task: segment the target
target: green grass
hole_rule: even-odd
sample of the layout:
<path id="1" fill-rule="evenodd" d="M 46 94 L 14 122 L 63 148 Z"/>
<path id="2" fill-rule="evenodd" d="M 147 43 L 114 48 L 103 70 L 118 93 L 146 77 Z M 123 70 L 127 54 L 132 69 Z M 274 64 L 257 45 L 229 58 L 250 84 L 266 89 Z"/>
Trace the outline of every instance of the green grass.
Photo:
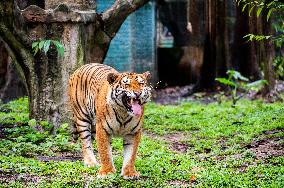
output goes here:
<path id="1" fill-rule="evenodd" d="M 47 131 L 40 133 L 33 128 L 33 121 L 29 121 L 28 116 L 27 99 L 22 99 L 0 106 L 0 124 L 4 125 L 0 131 L 3 137 L 0 137 L 0 187 L 139 187 L 179 187 L 183 185 L 190 187 L 190 176 L 197 179 L 191 184 L 195 187 L 284 187 L 284 156 L 270 156 L 266 158 L 258 158 L 255 153 L 246 147 L 254 141 L 275 139 L 274 143 L 283 146 L 284 131 L 284 107 L 283 103 L 268 104 L 261 101 L 254 101 L 240 100 L 236 108 L 232 108 L 230 101 L 222 104 L 212 103 L 207 105 L 196 102 L 188 102 L 175 106 L 164 106 L 151 103 L 146 106 L 144 133 L 139 149 L 135 167 L 141 172 L 141 177 L 137 180 L 125 180 L 119 176 L 122 160 L 122 140 L 118 138 L 113 140 L 114 160 L 118 173 L 105 179 L 96 179 L 97 167 L 87 169 L 81 160 L 72 161 L 66 160 L 54 160 L 40 161 L 40 157 L 62 156 L 63 153 L 76 154 L 81 152 L 80 141 L 75 144 L 70 144 L 70 136 L 64 124 L 56 135 L 49 135 L 50 126 L 45 126 Z M 176 143 L 186 146 L 187 150 L 183 152 L 173 149 Z M 265 135 L 264 131 L 279 130 Z M 170 139 L 172 135 L 179 137 L 174 140 Z M 44 121 L 43 125 L 49 125 Z"/>

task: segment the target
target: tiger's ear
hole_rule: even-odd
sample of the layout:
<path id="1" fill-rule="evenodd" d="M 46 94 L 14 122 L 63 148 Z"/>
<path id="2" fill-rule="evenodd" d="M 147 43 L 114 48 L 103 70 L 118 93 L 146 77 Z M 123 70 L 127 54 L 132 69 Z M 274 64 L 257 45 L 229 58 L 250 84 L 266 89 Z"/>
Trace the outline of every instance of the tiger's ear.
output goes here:
<path id="1" fill-rule="evenodd" d="M 118 74 L 114 73 L 109 73 L 107 76 L 107 81 L 110 83 L 108 84 L 113 84 L 118 77 Z"/>
<path id="2" fill-rule="evenodd" d="M 145 72 L 144 71 L 143 75 L 147 81 L 148 80 L 151 78 L 151 75 L 149 71 Z"/>

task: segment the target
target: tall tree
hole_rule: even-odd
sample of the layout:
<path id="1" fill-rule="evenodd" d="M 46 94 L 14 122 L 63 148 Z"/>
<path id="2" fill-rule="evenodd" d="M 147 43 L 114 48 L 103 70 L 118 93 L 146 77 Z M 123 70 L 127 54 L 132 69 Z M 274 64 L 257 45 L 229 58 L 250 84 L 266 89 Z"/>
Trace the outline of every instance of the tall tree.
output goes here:
<path id="1" fill-rule="evenodd" d="M 69 112 L 67 95 L 68 79 L 70 74 L 78 67 L 86 63 L 102 63 L 105 57 L 111 41 L 128 15 L 148 2 L 150 0 L 116 0 L 111 7 L 101 14 L 96 13 L 96 0 L 46 0 L 42 1 L 28 0 L 6 0 L 0 2 L 0 36 L 7 45 L 9 54 L 19 66 L 19 72 L 24 75 L 29 97 L 30 118 L 34 118 L 37 120 L 49 120 L 56 128 L 63 122 L 68 122 Z M 34 57 L 32 49 L 32 43 L 44 39 L 51 39 L 61 41 L 65 50 L 64 57 L 60 57 L 55 47 L 51 45 L 47 53 L 39 52 Z"/>
<path id="2" fill-rule="evenodd" d="M 188 15 L 189 25 L 188 25 L 190 32 L 189 38 L 190 38 L 188 45 L 184 50 L 184 58 L 181 59 L 181 64 L 183 69 L 189 69 L 190 73 L 191 81 L 195 81 L 199 79 L 200 77 L 200 66 L 202 65 L 203 61 L 204 50 L 205 28 L 204 24 L 201 24 L 204 22 L 205 12 L 204 5 L 205 7 L 205 0 L 190 0 L 188 6 Z"/>
<path id="3" fill-rule="evenodd" d="M 225 75 L 229 58 L 228 57 L 229 54 L 228 49 L 229 48 L 228 43 L 227 22 L 226 24 L 227 13 L 226 8 L 227 10 L 227 1 L 209 0 L 205 2 L 205 34 L 204 49 L 203 62 L 200 73 L 200 78 L 196 86 L 196 90 L 209 89 L 213 89 L 215 81 L 216 76 L 223 76 Z"/>
<path id="4" fill-rule="evenodd" d="M 245 35 L 252 33 L 256 33 L 259 29 L 259 24 L 257 24 L 257 19 L 255 13 L 251 14 L 251 16 L 249 15 L 249 11 L 243 11 L 243 6 L 245 5 L 245 1 L 238 6 L 236 6 L 236 19 L 234 40 L 233 55 L 232 62 L 233 68 L 237 70 L 243 74 L 245 76 L 253 79 L 254 80 L 260 79 L 261 77 L 258 61 L 257 56 L 257 47 L 255 42 L 247 42 L 247 39 L 244 38 Z"/>
<path id="5" fill-rule="evenodd" d="M 262 53 L 262 62 L 264 66 L 264 79 L 267 80 L 268 83 L 265 88 L 263 92 L 264 95 L 268 94 L 274 90 L 275 86 L 275 72 L 272 63 L 273 63 L 273 59 L 275 55 L 275 51 L 273 42 L 271 41 L 264 41 L 263 44 L 264 45 L 261 51 Z M 263 35 L 270 35 L 273 33 L 272 30 L 271 19 L 267 19 L 267 14 L 268 16 L 269 9 L 267 5 L 273 1 L 271 0 L 265 0 L 264 3 L 264 10 L 262 18 L 262 21 Z"/>

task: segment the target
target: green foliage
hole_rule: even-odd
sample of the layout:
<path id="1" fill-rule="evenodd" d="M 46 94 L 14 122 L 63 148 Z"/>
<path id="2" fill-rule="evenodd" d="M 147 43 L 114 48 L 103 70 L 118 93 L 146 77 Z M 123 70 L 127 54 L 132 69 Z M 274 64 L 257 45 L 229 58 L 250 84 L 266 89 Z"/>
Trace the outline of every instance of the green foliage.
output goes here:
<path id="1" fill-rule="evenodd" d="M 283 103 L 278 102 L 273 104 L 265 103 L 259 100 L 255 101 L 240 100 L 237 108 L 231 108 L 228 101 L 220 105 L 213 103 L 207 105 L 196 102 L 185 102 L 176 106 L 168 105 L 164 106 L 151 103 L 146 106 L 145 111 L 144 132 L 137 156 L 136 167 L 143 176 L 137 180 L 125 180 L 119 175 L 122 164 L 122 139 L 118 138 L 113 140 L 114 163 L 117 169 L 117 173 L 104 179 L 95 178 L 99 167 L 86 168 L 80 158 L 73 158 L 69 160 L 61 156 L 77 156 L 81 151 L 80 141 L 71 145 L 67 124 L 63 124 L 55 135 L 51 135 L 47 132 L 39 132 L 29 125 L 33 125 L 34 120 L 26 120 L 24 125 L 14 120 L 15 126 L 7 127 L 6 121 L 0 121 L 4 128 L 0 130 L 0 134 L 5 133 L 5 137 L 0 137 L 0 187 L 108 187 L 190 187 L 190 177 L 195 176 L 196 180 L 191 184 L 195 187 L 283 187 L 284 163 L 284 156 L 272 156 L 266 159 L 257 159 L 252 151 L 244 146 L 254 141 L 264 139 L 263 131 L 274 130 L 274 134 L 266 135 L 276 143 L 282 143 L 278 138 L 283 136 L 284 108 Z M 22 112 L 11 107 L 22 106 L 13 102 L 6 104 L 5 108 L 11 108 L 11 112 L 5 112 L 6 116 L 15 111 L 26 114 L 27 100 L 25 97 L 24 102 L 20 100 L 18 102 L 26 105 Z M 186 152 L 180 152 L 173 149 L 175 145 L 188 147 Z M 239 75 L 231 73 L 232 77 L 245 79 Z"/>
<path id="2" fill-rule="evenodd" d="M 255 41 L 260 42 L 258 41 L 268 40 L 273 41 L 275 45 L 279 54 L 278 55 L 275 59 L 274 62 L 274 68 L 276 72 L 277 77 L 281 79 L 282 77 L 283 79 L 283 61 L 281 49 L 283 45 L 284 41 L 284 21 L 283 17 L 284 9 L 284 3 L 277 0 L 274 0 L 267 4 L 260 0 L 256 1 L 244 0 L 236 0 L 238 6 L 242 6 L 242 11 L 248 10 L 247 9 L 247 7 L 250 7 L 249 12 L 249 16 L 253 10 L 256 10 L 256 16 L 259 17 L 263 12 L 263 10 L 266 10 L 267 14 L 262 16 L 266 16 L 267 21 L 271 18 L 272 14 L 274 18 L 272 24 L 272 25 L 275 31 L 276 32 L 272 35 L 263 36 L 265 35 L 248 34 L 243 37 L 248 39 L 248 41 Z"/>
<path id="3" fill-rule="evenodd" d="M 275 58 L 273 62 L 273 65 L 276 71 L 276 74 L 278 79 L 282 79 L 283 81 L 284 77 L 284 58 L 283 56 L 279 56 Z"/>
<path id="4" fill-rule="evenodd" d="M 267 22 L 271 17 L 272 13 L 274 14 L 277 19 L 274 20 L 273 26 L 276 32 L 276 36 L 269 35 L 269 36 L 250 34 L 244 36 L 244 38 L 248 38 L 249 41 L 254 41 L 252 40 L 259 41 L 271 39 L 277 46 L 282 45 L 282 44 L 284 40 L 284 31 L 283 33 L 284 24 L 282 16 L 284 9 L 284 4 L 279 2 L 278 0 L 274 0 L 267 4 L 264 3 L 264 1 L 258 0 L 259 1 L 241 0 L 236 0 L 238 6 L 242 6 L 242 11 L 244 12 L 247 8 L 249 12 L 250 17 L 253 10 L 256 10 L 256 16 L 259 17 L 263 11 L 263 10 L 267 9 L 267 14 L 263 16 L 266 16 Z"/>
<path id="5" fill-rule="evenodd" d="M 216 78 L 215 80 L 227 86 L 229 86 L 232 99 L 232 107 L 236 107 L 235 106 L 237 102 L 243 95 L 237 93 L 238 90 L 242 89 L 246 91 L 252 90 L 254 91 L 258 91 L 260 90 L 262 86 L 263 86 L 268 83 L 267 82 L 266 80 L 259 80 L 254 82 L 248 83 L 249 79 L 241 75 L 238 71 L 232 70 L 228 70 L 227 72 L 228 78 Z"/>
<path id="6" fill-rule="evenodd" d="M 29 117 L 28 106 L 27 98 L 20 98 L 20 99 L 13 101 L 10 102 L 6 104 L 1 104 L 0 102 L 0 121 L 5 124 L 10 124 L 17 123 L 24 124 L 28 122 L 29 121 Z"/>
<path id="7" fill-rule="evenodd" d="M 51 46 L 51 45 L 55 46 L 58 53 L 62 58 L 64 55 L 64 48 L 63 44 L 59 41 L 55 40 L 50 40 L 42 39 L 44 40 L 37 41 L 32 43 L 32 48 L 34 52 L 34 55 L 36 55 L 38 51 L 42 51 L 46 54 L 47 53 Z"/>
<path id="8" fill-rule="evenodd" d="M 267 4 L 264 3 L 264 1 L 258 0 L 259 1 L 243 0 L 236 0 L 238 6 L 242 6 L 242 12 L 244 12 L 247 8 L 250 16 L 254 9 L 256 9 L 256 16 L 259 17 L 264 9 L 268 9 L 267 16 L 266 14 L 267 21 L 270 19 L 272 12 L 276 12 L 280 11 L 284 9 L 284 5 L 277 0 L 274 0 Z"/>
<path id="9" fill-rule="evenodd" d="M 257 35 L 252 34 L 248 34 L 243 37 L 244 38 L 248 38 L 248 41 L 255 41 L 253 40 L 257 41 L 261 41 L 270 39 L 272 36 L 270 35 L 271 36 Z"/>

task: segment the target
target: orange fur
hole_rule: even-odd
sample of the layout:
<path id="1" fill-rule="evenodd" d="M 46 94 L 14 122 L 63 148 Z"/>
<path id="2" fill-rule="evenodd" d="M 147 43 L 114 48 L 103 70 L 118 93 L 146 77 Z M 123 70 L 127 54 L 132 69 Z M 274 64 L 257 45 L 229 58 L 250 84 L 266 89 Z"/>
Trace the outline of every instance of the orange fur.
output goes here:
<path id="1" fill-rule="evenodd" d="M 84 162 L 88 166 L 93 166 L 98 164 L 93 153 L 93 147 L 91 137 L 91 130 L 96 130 L 96 137 L 97 147 L 101 165 L 98 174 L 101 177 L 116 171 L 112 161 L 111 146 L 111 140 L 112 136 L 122 136 L 124 139 L 124 161 L 121 175 L 125 178 L 134 178 L 140 175 L 135 169 L 134 165 L 138 147 L 140 141 L 144 110 L 143 105 L 151 99 L 150 88 L 147 83 L 149 72 L 141 74 L 133 73 L 119 73 L 114 69 L 108 66 L 99 64 L 87 64 L 76 70 L 69 80 L 69 97 L 76 129 L 79 134 L 82 141 L 82 146 Z"/>

